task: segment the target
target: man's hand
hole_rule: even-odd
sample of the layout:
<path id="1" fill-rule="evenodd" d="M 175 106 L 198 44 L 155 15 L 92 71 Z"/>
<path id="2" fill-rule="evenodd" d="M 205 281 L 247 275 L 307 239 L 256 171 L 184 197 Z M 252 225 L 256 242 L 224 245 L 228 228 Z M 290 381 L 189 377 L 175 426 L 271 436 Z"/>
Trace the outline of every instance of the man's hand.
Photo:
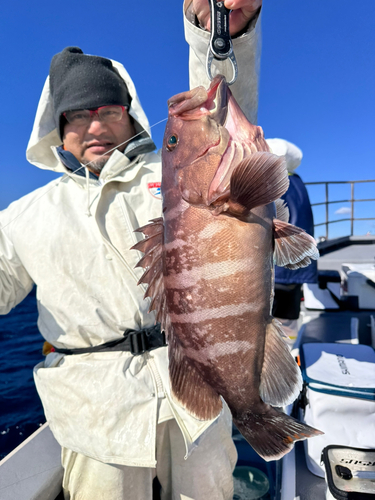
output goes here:
<path id="1" fill-rule="evenodd" d="M 262 0 L 224 0 L 224 3 L 227 8 L 233 10 L 230 14 L 230 35 L 234 36 L 245 28 L 249 22 L 254 16 L 262 4 Z M 208 0 L 192 0 L 193 8 L 201 26 L 210 31 L 210 9 Z"/>

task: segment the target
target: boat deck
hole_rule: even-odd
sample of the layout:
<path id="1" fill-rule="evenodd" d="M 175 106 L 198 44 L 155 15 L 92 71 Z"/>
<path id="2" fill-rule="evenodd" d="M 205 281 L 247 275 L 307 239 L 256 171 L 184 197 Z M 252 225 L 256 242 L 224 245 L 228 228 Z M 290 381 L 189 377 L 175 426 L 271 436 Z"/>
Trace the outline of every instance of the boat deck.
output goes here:
<path id="1" fill-rule="evenodd" d="M 62 500 L 61 492 L 62 468 L 60 462 L 60 449 L 46 423 L 35 433 L 1 462 L 1 500 Z M 294 449 L 280 461 L 268 463 L 258 457 L 240 434 L 234 428 L 234 439 L 239 455 L 238 466 L 245 465 L 258 468 L 268 476 L 270 483 L 270 490 L 262 500 L 324 500 L 326 496 L 326 485 L 325 480 L 312 474 L 306 466 L 304 442 L 297 442 Z M 349 304 L 341 304 L 337 310 L 312 310 L 302 305 L 303 323 L 294 347 L 298 349 L 301 344 L 309 342 L 334 342 L 357 343 L 371 345 L 375 334 L 371 328 L 371 316 L 375 316 L 375 310 L 348 310 Z M 375 264 L 375 236 L 361 238 L 347 237 L 320 244 L 321 258 L 319 262 L 319 269 L 325 271 L 339 271 L 343 262 Z M 239 500 L 248 500 L 244 497 L 234 496 Z M 154 492 L 154 500 L 158 500 L 158 493 Z M 373 330 L 375 329 L 375 321 L 373 321 Z"/>

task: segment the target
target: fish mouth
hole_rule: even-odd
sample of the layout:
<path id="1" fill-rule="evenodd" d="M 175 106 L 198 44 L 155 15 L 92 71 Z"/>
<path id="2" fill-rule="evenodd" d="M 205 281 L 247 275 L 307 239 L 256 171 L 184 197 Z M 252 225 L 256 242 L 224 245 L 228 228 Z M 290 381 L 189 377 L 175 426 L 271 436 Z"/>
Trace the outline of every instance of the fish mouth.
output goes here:
<path id="1" fill-rule="evenodd" d="M 212 81 L 207 91 L 204 87 L 197 87 L 191 90 L 176 95 L 168 100 L 169 117 L 177 117 L 186 121 L 197 120 L 207 115 L 220 125 L 224 125 L 226 121 L 228 112 L 228 104 L 231 94 L 226 81 L 225 77 L 221 75 L 217 75 Z"/>
<path id="2" fill-rule="evenodd" d="M 207 100 L 205 104 L 206 109 L 210 111 L 210 117 L 214 120 L 219 124 L 223 126 L 225 125 L 228 113 L 229 89 L 228 85 L 224 76 L 218 74 L 212 81 L 208 90 L 207 91 L 208 96 Z"/>

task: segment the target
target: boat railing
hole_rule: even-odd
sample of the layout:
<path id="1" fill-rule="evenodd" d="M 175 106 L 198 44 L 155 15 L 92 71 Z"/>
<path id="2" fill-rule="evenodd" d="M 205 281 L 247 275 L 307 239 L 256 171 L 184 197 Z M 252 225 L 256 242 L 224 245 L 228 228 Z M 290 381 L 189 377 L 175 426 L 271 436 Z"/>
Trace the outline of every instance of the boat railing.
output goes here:
<path id="1" fill-rule="evenodd" d="M 325 226 L 325 239 L 329 239 L 329 228 L 330 224 L 334 224 L 339 222 L 350 221 L 350 235 L 353 236 L 354 232 L 354 221 L 375 221 L 375 217 L 364 218 L 354 217 L 354 212 L 355 204 L 361 202 L 368 202 L 375 201 L 375 198 L 355 198 L 355 187 L 357 184 L 370 183 L 375 183 L 375 180 L 359 180 L 355 181 L 337 181 L 315 182 L 306 182 L 305 186 L 320 185 L 325 185 L 325 201 L 317 203 L 312 203 L 311 207 L 325 205 L 325 221 L 314 225 L 314 228 L 321 226 Z M 350 217 L 334 220 L 329 220 L 329 205 L 337 203 L 350 203 Z M 351 194 L 350 199 L 330 200 L 330 196 L 329 187 L 336 184 L 350 184 Z"/>

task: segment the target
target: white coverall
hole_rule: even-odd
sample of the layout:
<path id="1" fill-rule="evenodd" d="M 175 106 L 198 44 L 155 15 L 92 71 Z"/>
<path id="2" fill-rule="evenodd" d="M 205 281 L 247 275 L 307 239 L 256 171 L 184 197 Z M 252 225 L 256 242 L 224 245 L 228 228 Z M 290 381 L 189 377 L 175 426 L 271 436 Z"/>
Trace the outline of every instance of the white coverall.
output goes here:
<path id="1" fill-rule="evenodd" d="M 161 178 L 160 153 L 141 154 L 131 159 L 116 149 L 101 172 L 99 181 L 72 173 L 63 165 L 56 151 L 61 142 L 54 124 L 48 77 L 41 96 L 26 158 L 37 167 L 63 173 L 62 177 L 14 202 L 0 216 L 0 314 L 6 314 L 25 298 L 35 283 L 37 287 L 38 327 L 46 341 L 60 348 L 82 348 L 101 344 L 120 337 L 127 328 L 138 329 L 154 324 L 154 314 L 148 314 L 149 301 L 143 299 L 144 287 L 136 285 L 143 270 L 134 267 L 142 255 L 131 248 L 142 235 L 133 231 L 161 214 L 161 198 L 154 191 Z M 232 499 L 232 472 L 237 457 L 231 437 L 231 422 L 228 410 L 224 410 L 216 421 L 198 421 L 171 399 L 169 384 L 167 346 L 136 356 L 128 352 L 107 352 L 65 356 L 53 352 L 34 368 L 34 378 L 51 430 L 63 449 L 64 483 L 66 498 L 87 500 L 106 499 L 146 500 L 151 498 L 151 480 L 156 472 L 162 485 L 162 498 L 175 500 Z M 239 68 L 239 78 L 232 90 L 248 117 L 255 123 L 257 107 L 260 24 L 259 19 L 246 34 L 233 41 Z M 209 34 L 185 20 L 186 39 L 190 45 L 190 85 L 209 84 L 204 72 Z M 134 85 L 123 66 L 113 61 L 126 83 L 132 98 L 129 114 L 134 118 L 137 132 L 144 130 L 150 135 L 149 125 L 136 93 Z"/>

